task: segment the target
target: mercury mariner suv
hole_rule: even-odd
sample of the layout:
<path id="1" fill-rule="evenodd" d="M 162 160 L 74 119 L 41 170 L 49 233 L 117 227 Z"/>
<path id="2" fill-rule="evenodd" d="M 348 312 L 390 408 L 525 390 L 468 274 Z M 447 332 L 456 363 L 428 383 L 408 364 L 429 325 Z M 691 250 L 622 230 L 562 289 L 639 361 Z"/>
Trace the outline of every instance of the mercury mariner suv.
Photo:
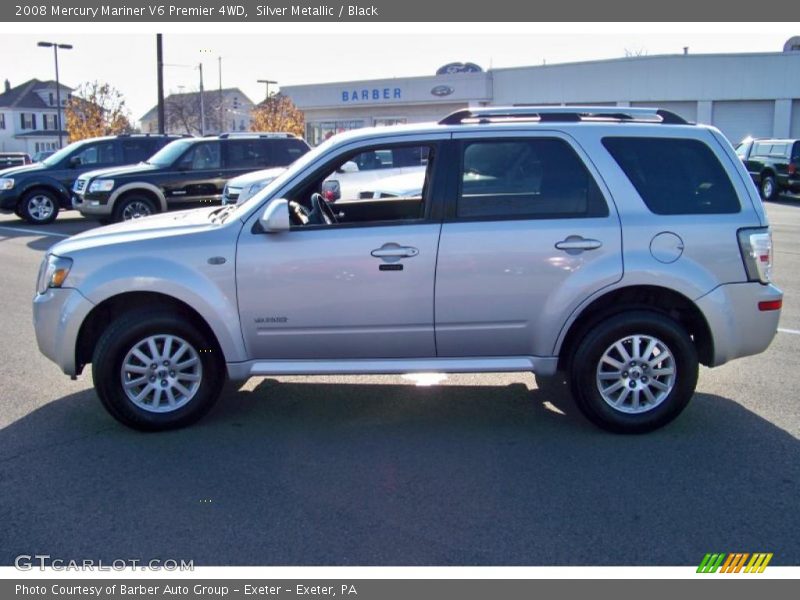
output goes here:
<path id="1" fill-rule="evenodd" d="M 766 350 L 776 332 L 783 295 L 771 282 L 772 240 L 764 208 L 751 178 L 723 135 L 716 128 L 689 124 L 666 110 L 623 107 L 491 107 L 459 110 L 436 123 L 359 130 L 338 135 L 309 152 L 244 203 L 156 215 L 82 233 L 52 246 L 42 263 L 32 310 L 39 349 L 68 375 L 75 376 L 90 362 L 97 394 L 108 411 L 123 424 L 147 431 L 184 426 L 204 415 L 218 398 L 225 379 L 243 380 L 253 376 L 517 371 L 565 378 L 580 411 L 596 425 L 619 433 L 645 432 L 669 423 L 684 409 L 695 391 L 699 363 L 712 367 Z M 322 183 L 366 152 L 386 155 L 401 149 L 424 158 L 424 180 L 404 193 L 374 194 L 381 182 L 367 181 L 368 190 L 341 190 L 354 197 L 328 202 L 321 196 Z"/>

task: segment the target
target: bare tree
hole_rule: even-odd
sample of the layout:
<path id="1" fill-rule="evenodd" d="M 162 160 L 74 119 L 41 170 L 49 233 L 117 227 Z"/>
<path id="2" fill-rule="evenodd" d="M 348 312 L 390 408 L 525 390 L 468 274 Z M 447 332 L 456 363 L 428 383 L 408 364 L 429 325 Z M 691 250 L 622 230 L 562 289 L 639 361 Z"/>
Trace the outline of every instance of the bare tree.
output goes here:
<path id="1" fill-rule="evenodd" d="M 194 135 L 205 133 L 222 131 L 220 124 L 220 103 L 221 99 L 217 91 L 206 91 L 203 95 L 203 106 L 205 114 L 205 131 L 202 126 L 200 97 L 199 92 L 172 94 L 165 99 L 165 127 L 167 132 Z"/>

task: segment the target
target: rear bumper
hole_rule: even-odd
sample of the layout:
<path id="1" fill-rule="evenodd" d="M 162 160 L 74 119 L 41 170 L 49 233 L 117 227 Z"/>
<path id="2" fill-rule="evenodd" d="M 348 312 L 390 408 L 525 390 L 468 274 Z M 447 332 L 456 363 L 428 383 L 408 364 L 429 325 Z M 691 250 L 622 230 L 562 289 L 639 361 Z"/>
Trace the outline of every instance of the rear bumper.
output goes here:
<path id="1" fill-rule="evenodd" d="M 777 310 L 761 311 L 758 306 L 760 302 L 782 300 L 783 292 L 773 285 L 764 285 L 754 282 L 721 285 L 695 302 L 703 313 L 711 331 L 714 347 L 713 366 L 718 366 L 734 359 L 760 353 L 767 349 L 776 334 L 781 311 Z"/>

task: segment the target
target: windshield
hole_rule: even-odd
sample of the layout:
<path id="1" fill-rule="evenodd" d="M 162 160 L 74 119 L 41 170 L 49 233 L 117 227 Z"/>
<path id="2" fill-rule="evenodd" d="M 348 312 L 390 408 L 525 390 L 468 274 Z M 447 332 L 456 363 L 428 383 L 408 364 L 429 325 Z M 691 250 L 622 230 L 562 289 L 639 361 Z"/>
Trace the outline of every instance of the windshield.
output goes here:
<path id="1" fill-rule="evenodd" d="M 171 165 L 193 144 L 193 140 L 178 140 L 168 144 L 146 161 L 149 164 L 161 167 L 166 167 Z"/>
<path id="2" fill-rule="evenodd" d="M 65 159 L 80 147 L 84 145 L 85 140 L 74 142 L 56 152 L 42 161 L 43 164 L 52 167 L 63 161 Z"/>
<path id="3" fill-rule="evenodd" d="M 240 218 L 256 205 L 257 205 L 266 197 L 272 194 L 298 173 L 314 162 L 322 155 L 327 152 L 329 148 L 337 143 L 334 136 L 302 156 L 286 168 L 284 172 L 279 175 L 261 190 L 253 196 L 241 204 L 235 205 L 236 210 L 226 216 L 233 216 Z"/>

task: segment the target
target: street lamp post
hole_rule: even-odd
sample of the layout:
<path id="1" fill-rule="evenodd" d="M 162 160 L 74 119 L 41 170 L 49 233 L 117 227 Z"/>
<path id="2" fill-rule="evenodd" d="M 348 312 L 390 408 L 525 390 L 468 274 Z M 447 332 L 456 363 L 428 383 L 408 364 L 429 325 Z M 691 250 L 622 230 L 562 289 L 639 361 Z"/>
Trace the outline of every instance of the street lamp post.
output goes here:
<path id="1" fill-rule="evenodd" d="M 43 47 L 52 47 L 54 51 L 56 86 L 57 118 L 58 142 L 59 150 L 62 146 L 62 110 L 60 94 L 60 86 L 58 62 L 58 49 L 71 49 L 74 47 L 69 44 L 62 44 L 51 42 L 40 41 L 36 46 Z"/>

